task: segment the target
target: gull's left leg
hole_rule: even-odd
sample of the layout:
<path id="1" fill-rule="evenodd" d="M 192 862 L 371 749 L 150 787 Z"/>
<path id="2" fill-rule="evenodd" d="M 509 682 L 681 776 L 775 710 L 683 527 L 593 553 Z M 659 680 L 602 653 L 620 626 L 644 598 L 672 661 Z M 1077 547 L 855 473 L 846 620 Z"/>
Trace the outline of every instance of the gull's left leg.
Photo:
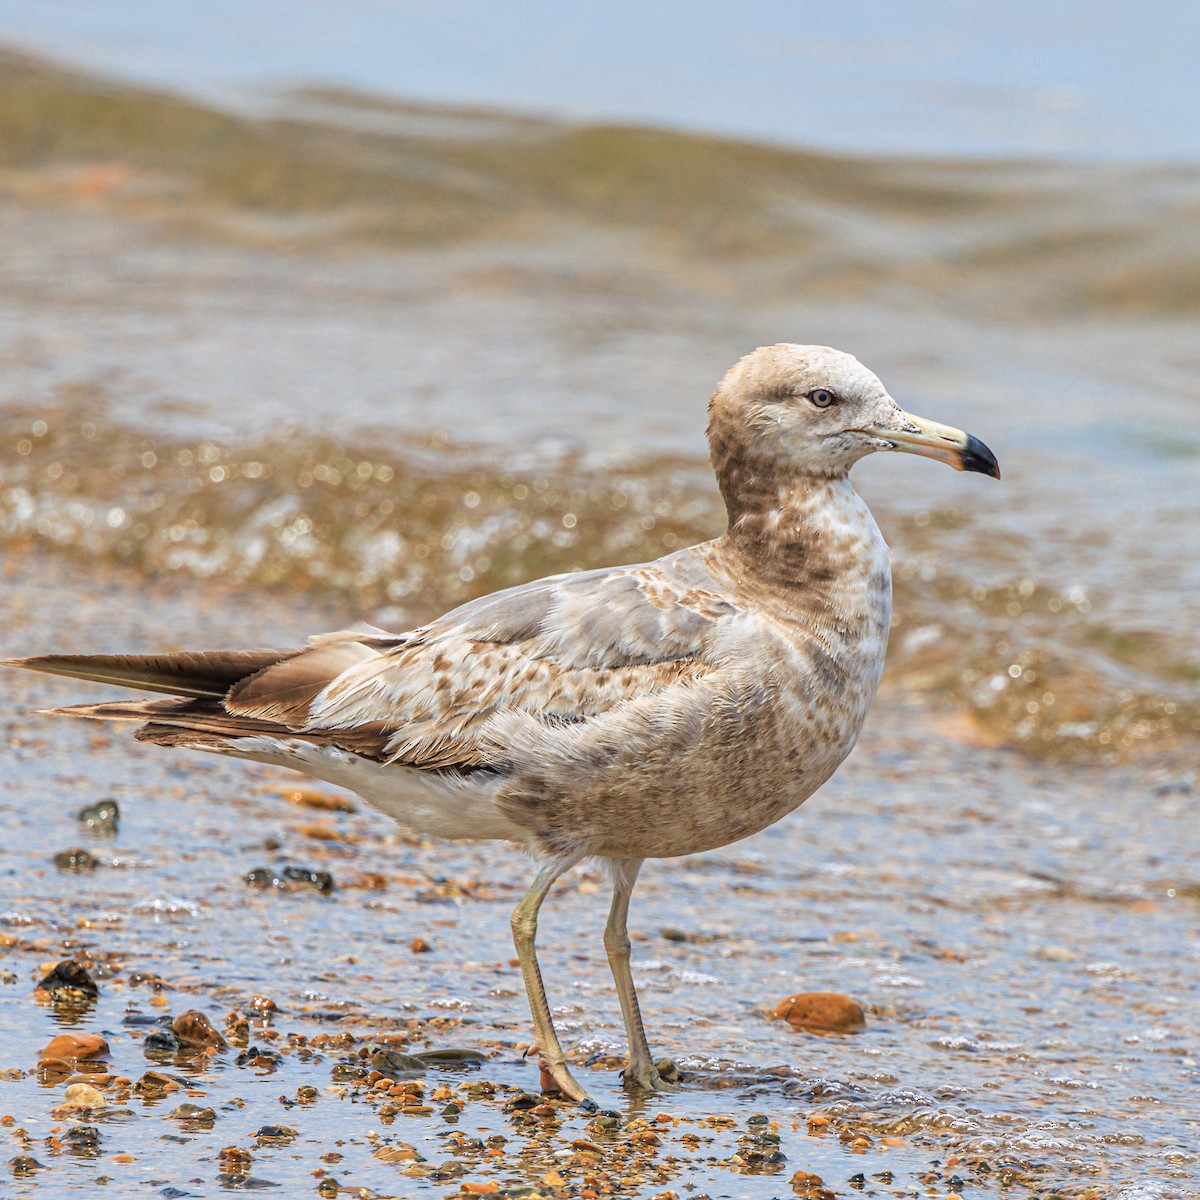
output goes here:
<path id="1" fill-rule="evenodd" d="M 604 934 L 604 942 L 620 1003 L 629 1045 L 628 1065 L 623 1075 L 624 1086 L 629 1090 L 655 1091 L 670 1088 L 671 1084 L 662 1076 L 651 1055 L 641 1015 L 630 965 L 631 946 L 627 930 L 627 918 L 630 899 L 643 859 L 607 859 L 613 883 L 613 897 Z"/>

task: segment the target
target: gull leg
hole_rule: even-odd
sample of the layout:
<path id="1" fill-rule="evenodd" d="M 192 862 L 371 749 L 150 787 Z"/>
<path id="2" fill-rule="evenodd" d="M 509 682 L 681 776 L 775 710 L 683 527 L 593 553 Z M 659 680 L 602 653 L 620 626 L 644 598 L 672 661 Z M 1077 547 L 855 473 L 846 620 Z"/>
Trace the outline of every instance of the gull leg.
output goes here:
<path id="1" fill-rule="evenodd" d="M 620 1003 L 629 1045 L 629 1061 L 623 1076 L 624 1086 L 629 1090 L 653 1091 L 671 1087 L 669 1082 L 663 1078 L 651 1055 L 641 1015 L 630 965 L 631 946 L 627 930 L 627 916 L 630 899 L 643 859 L 609 859 L 613 883 L 613 897 L 604 934 L 604 942 Z"/>
<path id="2" fill-rule="evenodd" d="M 580 859 L 576 857 L 547 864 L 538 873 L 529 889 L 512 914 L 511 921 L 514 942 L 529 1000 L 537 1045 L 543 1061 L 544 1068 L 564 1095 L 578 1102 L 587 1099 L 586 1092 L 570 1072 L 553 1023 L 537 958 L 535 946 L 539 909 L 554 882 Z"/>

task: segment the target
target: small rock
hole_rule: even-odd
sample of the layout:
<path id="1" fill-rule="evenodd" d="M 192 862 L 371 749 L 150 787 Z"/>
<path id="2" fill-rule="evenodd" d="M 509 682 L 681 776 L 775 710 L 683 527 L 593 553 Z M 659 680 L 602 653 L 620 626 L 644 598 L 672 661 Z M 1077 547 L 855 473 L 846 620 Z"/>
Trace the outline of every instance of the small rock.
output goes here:
<path id="1" fill-rule="evenodd" d="M 864 1011 L 856 1002 L 843 994 L 827 992 L 797 993 L 780 1002 L 770 1013 L 769 1020 L 786 1020 L 793 1028 L 825 1032 L 851 1033 L 862 1030 L 866 1023 Z"/>
<path id="2" fill-rule="evenodd" d="M 370 1067 L 393 1079 L 402 1075 L 424 1074 L 427 1066 L 424 1056 L 417 1057 L 389 1047 L 373 1047 L 369 1057 Z"/>
<path id="3" fill-rule="evenodd" d="M 39 1059 L 43 1064 L 50 1060 L 57 1060 L 70 1064 L 83 1060 L 105 1057 L 109 1054 L 109 1046 L 103 1037 L 97 1034 L 81 1033 L 74 1034 L 64 1033 L 53 1038 L 39 1054 Z"/>
<path id="4" fill-rule="evenodd" d="M 248 1066 L 252 1068 L 268 1071 L 273 1071 L 280 1060 L 280 1053 L 269 1049 L 263 1049 L 253 1045 L 248 1045 L 236 1058 L 236 1064 L 240 1067 Z"/>
<path id="5" fill-rule="evenodd" d="M 272 1124 L 262 1125 L 256 1132 L 255 1136 L 260 1142 L 279 1143 L 287 1143 L 298 1137 L 296 1129 L 287 1126 Z"/>
<path id="6" fill-rule="evenodd" d="M 142 1077 L 133 1085 L 133 1091 L 145 1097 L 157 1097 L 180 1090 L 182 1084 L 171 1076 L 155 1070 L 151 1070 L 144 1073 Z"/>
<path id="7" fill-rule="evenodd" d="M 83 998 L 93 1000 L 99 997 L 98 986 L 82 965 L 74 960 L 63 960 L 53 967 L 40 981 L 35 990 L 46 994 L 55 1001 L 70 1002 Z"/>
<path id="8" fill-rule="evenodd" d="M 433 949 L 430 943 L 424 938 L 419 936 L 412 939 L 409 945 L 411 952 L 415 954 L 422 953 L 429 953 Z"/>
<path id="9" fill-rule="evenodd" d="M 398 1142 L 379 1148 L 374 1152 L 374 1156 L 380 1161 L 385 1163 L 408 1162 L 418 1162 L 423 1161 L 422 1157 L 414 1146 L 403 1142 Z"/>
<path id="10" fill-rule="evenodd" d="M 284 878 L 288 883 L 311 887 L 323 894 L 330 894 L 334 889 L 334 882 L 332 876 L 328 871 L 294 867 L 285 867 L 282 873 Z"/>
<path id="11" fill-rule="evenodd" d="M 107 1100 L 101 1092 L 90 1084 L 82 1083 L 70 1084 L 65 1090 L 63 1098 L 64 1105 L 97 1110 L 107 1107 Z"/>
<path id="12" fill-rule="evenodd" d="M 487 1056 L 478 1050 L 471 1048 L 448 1047 L 417 1052 L 414 1057 L 422 1063 L 435 1066 L 477 1063 L 487 1062 Z"/>
<path id="13" fill-rule="evenodd" d="M 1055 945 L 1046 945 L 1034 953 L 1040 959 L 1047 962 L 1069 962 L 1077 960 L 1080 956 L 1078 952 L 1066 947 Z"/>
<path id="14" fill-rule="evenodd" d="M 824 1181 L 819 1175 L 801 1170 L 794 1173 L 790 1181 L 790 1185 L 797 1195 L 808 1200 L 833 1200 L 835 1193 L 825 1187 Z"/>
<path id="15" fill-rule="evenodd" d="M 221 1173 L 216 1176 L 216 1182 L 221 1188 L 233 1191 L 241 1191 L 273 1189 L 278 1186 L 275 1182 L 239 1172 Z"/>
<path id="16" fill-rule="evenodd" d="M 194 1046 L 208 1046 L 222 1049 L 227 1047 L 226 1040 L 207 1017 L 200 1010 L 191 1009 L 186 1011 L 175 1018 L 172 1024 L 172 1031 L 182 1044 Z"/>
<path id="17" fill-rule="evenodd" d="M 74 1126 L 63 1135 L 62 1139 L 69 1152 L 81 1156 L 94 1156 L 100 1148 L 101 1140 L 100 1133 L 97 1127 L 93 1125 L 82 1124 Z"/>
<path id="18" fill-rule="evenodd" d="M 102 864 L 87 848 L 78 847 L 57 853 L 53 859 L 55 867 L 61 870 L 79 873 L 95 870 Z"/>
<path id="19" fill-rule="evenodd" d="M 227 1014 L 224 1021 L 226 1038 L 233 1045 L 239 1047 L 248 1047 L 250 1029 L 248 1016 L 240 1010 L 234 1010 Z"/>
<path id="20" fill-rule="evenodd" d="M 159 975 L 153 972 L 141 970 L 137 970 L 130 973 L 127 980 L 130 987 L 147 986 L 157 992 L 170 989 L 170 985 L 165 982 Z"/>
<path id="21" fill-rule="evenodd" d="M 143 1053 L 150 1057 L 171 1056 L 181 1048 L 181 1043 L 172 1031 L 156 1029 L 148 1033 L 143 1041 Z"/>
<path id="22" fill-rule="evenodd" d="M 116 833 L 119 821 L 119 807 L 116 801 L 112 799 L 104 799 L 80 810 L 77 815 L 79 822 L 89 829 L 97 832 L 110 833 Z"/>
<path id="23" fill-rule="evenodd" d="M 30 1177 L 37 1170 L 44 1169 L 44 1165 L 30 1155 L 19 1155 L 9 1160 L 9 1165 L 15 1177 Z"/>
<path id="24" fill-rule="evenodd" d="M 316 789 L 306 788 L 287 787 L 282 789 L 271 789 L 280 793 L 289 803 L 318 810 L 345 813 L 354 813 L 356 809 L 354 804 L 347 798 L 322 792 Z"/>
<path id="25" fill-rule="evenodd" d="M 244 881 L 251 886 L 263 890 L 295 891 L 304 888 L 311 888 L 324 895 L 332 893 L 335 887 L 332 875 L 326 871 L 297 867 L 286 867 L 279 873 L 266 867 L 252 869 L 243 876 Z"/>
<path id="26" fill-rule="evenodd" d="M 216 1112 L 211 1107 L 204 1107 L 191 1103 L 183 1103 L 169 1113 L 167 1119 L 199 1124 L 211 1125 L 216 1119 Z"/>

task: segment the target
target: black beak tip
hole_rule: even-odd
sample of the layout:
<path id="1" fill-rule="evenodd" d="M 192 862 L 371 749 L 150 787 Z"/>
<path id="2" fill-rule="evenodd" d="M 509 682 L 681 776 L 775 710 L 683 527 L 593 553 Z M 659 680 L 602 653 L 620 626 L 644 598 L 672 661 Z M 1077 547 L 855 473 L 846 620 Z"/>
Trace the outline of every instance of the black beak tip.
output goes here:
<path id="1" fill-rule="evenodd" d="M 964 471 L 984 474 L 996 479 L 1001 479 L 1001 474 L 998 462 L 992 451 L 980 440 L 972 435 L 968 435 L 967 445 L 962 454 L 962 466 Z"/>

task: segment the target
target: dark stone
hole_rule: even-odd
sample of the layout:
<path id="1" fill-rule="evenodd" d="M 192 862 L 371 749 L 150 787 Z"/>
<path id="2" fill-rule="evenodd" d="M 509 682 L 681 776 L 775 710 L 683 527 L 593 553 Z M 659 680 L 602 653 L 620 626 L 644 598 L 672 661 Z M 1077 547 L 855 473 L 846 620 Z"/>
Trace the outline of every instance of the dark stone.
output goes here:
<path id="1" fill-rule="evenodd" d="M 73 849 L 60 852 L 54 856 L 53 861 L 56 868 L 69 872 L 80 873 L 94 870 L 100 866 L 101 862 L 85 848 L 78 847 Z"/>
<path id="2" fill-rule="evenodd" d="M 97 985 L 82 965 L 74 960 L 62 960 L 38 983 L 38 989 L 47 993 L 53 998 L 58 999 L 61 995 L 66 999 L 71 999 L 73 994 L 81 993 L 90 999 L 98 998 L 99 990 Z"/>
<path id="3" fill-rule="evenodd" d="M 289 882 L 310 886 L 322 894 L 332 893 L 335 885 L 331 874 L 327 871 L 296 867 L 285 867 L 282 873 L 284 879 Z"/>
<path id="4" fill-rule="evenodd" d="M 435 1066 L 482 1063 L 487 1061 L 487 1056 L 478 1050 L 467 1048 L 451 1048 L 418 1051 L 413 1057 L 421 1063 Z"/>
<path id="5" fill-rule="evenodd" d="M 289 1142 L 297 1138 L 297 1131 L 291 1127 L 273 1124 L 265 1124 L 254 1133 L 256 1138 L 268 1141 Z"/>
<path id="6" fill-rule="evenodd" d="M 96 1155 L 100 1150 L 101 1136 L 97 1127 L 93 1125 L 84 1124 L 71 1127 L 61 1138 L 67 1150 L 77 1156 L 90 1157 Z"/>
<path id="7" fill-rule="evenodd" d="M 424 1055 L 413 1056 L 389 1047 L 375 1047 L 371 1049 L 369 1059 L 370 1067 L 393 1079 L 403 1075 L 419 1075 L 425 1073 L 427 1062 Z"/>
<path id="8" fill-rule="evenodd" d="M 154 1029 L 143 1039 L 143 1052 L 149 1056 L 170 1056 L 180 1049 L 181 1042 L 172 1032 L 162 1029 Z"/>
<path id="9" fill-rule="evenodd" d="M 120 815 L 118 803 L 109 797 L 83 808 L 77 813 L 77 819 L 87 828 L 96 832 L 113 834 L 117 831 Z"/>

